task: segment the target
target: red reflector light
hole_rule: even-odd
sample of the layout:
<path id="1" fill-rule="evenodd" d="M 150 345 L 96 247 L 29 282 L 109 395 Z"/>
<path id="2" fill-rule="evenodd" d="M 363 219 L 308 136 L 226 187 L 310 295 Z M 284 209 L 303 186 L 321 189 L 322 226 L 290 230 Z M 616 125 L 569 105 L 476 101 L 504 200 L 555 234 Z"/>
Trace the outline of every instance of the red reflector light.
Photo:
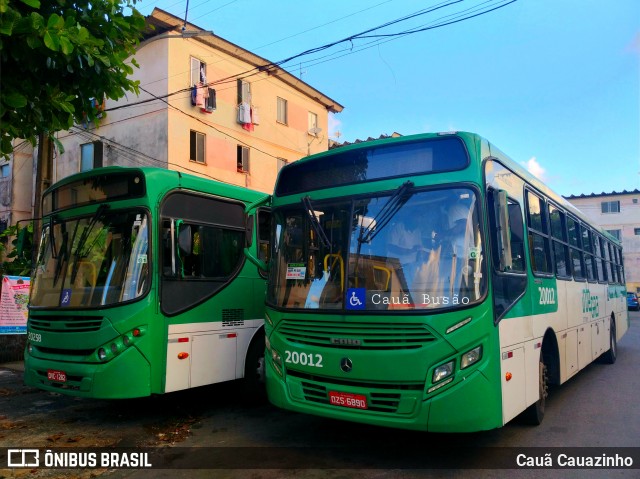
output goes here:
<path id="1" fill-rule="evenodd" d="M 178 341 L 180 343 L 184 343 L 189 342 L 189 338 L 187 337 L 185 338 L 179 338 Z"/>
<path id="2" fill-rule="evenodd" d="M 513 352 L 511 351 L 507 353 L 507 357 L 510 358 L 514 357 L 513 356 Z"/>
<path id="3" fill-rule="evenodd" d="M 135 337 L 139 337 L 141 332 L 140 329 L 136 328 L 132 331 L 132 335 Z"/>

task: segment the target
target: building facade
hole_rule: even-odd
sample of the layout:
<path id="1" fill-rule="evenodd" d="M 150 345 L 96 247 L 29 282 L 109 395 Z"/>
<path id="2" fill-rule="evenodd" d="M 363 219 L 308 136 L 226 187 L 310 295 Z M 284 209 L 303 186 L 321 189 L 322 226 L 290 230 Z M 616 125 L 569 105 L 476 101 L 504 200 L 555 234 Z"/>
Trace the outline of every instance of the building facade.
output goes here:
<path id="1" fill-rule="evenodd" d="M 629 191 L 573 196 L 565 197 L 569 201 L 586 215 L 597 225 L 611 234 L 622 242 L 626 285 L 628 291 L 640 293 L 640 190 Z"/>
<path id="2" fill-rule="evenodd" d="M 213 34 L 156 8 L 148 18 L 149 32 L 141 43 L 135 57 L 140 67 L 135 69 L 133 78 L 140 81 L 140 95 L 103 103 L 105 114 L 99 125 L 90 124 L 80 125 L 58 135 L 65 152 L 58 152 L 54 162 L 53 181 L 87 169 L 103 166 L 153 166 L 186 172 L 271 193 L 279 168 L 308 154 L 328 150 L 328 114 L 342 111 L 343 106 L 267 60 Z"/>
<path id="3" fill-rule="evenodd" d="M 27 225 L 25 221 L 33 217 L 33 209 L 34 199 L 33 194 L 35 186 L 36 154 L 31 144 L 25 141 L 16 141 L 14 149 L 10 159 L 0 159 L 0 232 L 8 227 L 20 222 L 21 226 Z"/>

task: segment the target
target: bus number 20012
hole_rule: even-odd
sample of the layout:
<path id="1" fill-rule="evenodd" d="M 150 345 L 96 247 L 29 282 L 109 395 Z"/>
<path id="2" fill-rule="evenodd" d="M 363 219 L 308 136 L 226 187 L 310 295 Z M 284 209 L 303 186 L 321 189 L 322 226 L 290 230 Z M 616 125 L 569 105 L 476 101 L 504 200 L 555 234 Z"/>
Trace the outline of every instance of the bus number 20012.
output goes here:
<path id="1" fill-rule="evenodd" d="M 306 353 L 300 353 L 296 351 L 290 352 L 292 351 L 285 350 L 285 362 L 289 364 L 293 364 L 321 368 L 323 367 L 323 359 L 322 355 L 318 354 Z"/>
<path id="2" fill-rule="evenodd" d="M 539 301 L 539 305 L 556 305 L 556 299 L 555 290 L 552 288 L 542 287 L 538 287 L 539 293 L 540 294 Z"/>

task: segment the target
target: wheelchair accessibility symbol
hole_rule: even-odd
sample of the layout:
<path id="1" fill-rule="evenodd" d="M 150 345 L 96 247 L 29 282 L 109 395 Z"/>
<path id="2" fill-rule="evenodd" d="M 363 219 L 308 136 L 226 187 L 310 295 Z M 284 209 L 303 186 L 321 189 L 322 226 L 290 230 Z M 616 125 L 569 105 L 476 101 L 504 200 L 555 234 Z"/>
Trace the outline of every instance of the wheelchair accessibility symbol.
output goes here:
<path id="1" fill-rule="evenodd" d="M 69 306 L 70 304 L 72 290 L 70 289 L 64 289 L 63 288 L 60 302 L 60 306 Z"/>
<path id="2" fill-rule="evenodd" d="M 366 303 L 365 297 L 366 295 L 366 288 L 349 288 L 347 291 L 346 309 L 353 310 L 365 309 Z"/>

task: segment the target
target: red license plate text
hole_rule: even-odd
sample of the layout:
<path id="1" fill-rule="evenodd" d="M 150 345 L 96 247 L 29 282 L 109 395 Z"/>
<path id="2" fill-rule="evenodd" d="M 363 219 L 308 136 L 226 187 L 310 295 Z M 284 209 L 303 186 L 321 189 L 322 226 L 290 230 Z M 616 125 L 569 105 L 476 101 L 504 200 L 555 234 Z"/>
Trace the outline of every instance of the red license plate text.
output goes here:
<path id="1" fill-rule="evenodd" d="M 63 371 L 55 370 L 49 370 L 47 371 L 48 379 L 49 381 L 60 382 L 66 382 L 67 378 L 67 374 Z"/>
<path id="2" fill-rule="evenodd" d="M 329 393 L 330 404 L 332 405 L 350 408 L 362 409 L 366 409 L 368 408 L 366 395 L 348 393 L 331 391 Z"/>

